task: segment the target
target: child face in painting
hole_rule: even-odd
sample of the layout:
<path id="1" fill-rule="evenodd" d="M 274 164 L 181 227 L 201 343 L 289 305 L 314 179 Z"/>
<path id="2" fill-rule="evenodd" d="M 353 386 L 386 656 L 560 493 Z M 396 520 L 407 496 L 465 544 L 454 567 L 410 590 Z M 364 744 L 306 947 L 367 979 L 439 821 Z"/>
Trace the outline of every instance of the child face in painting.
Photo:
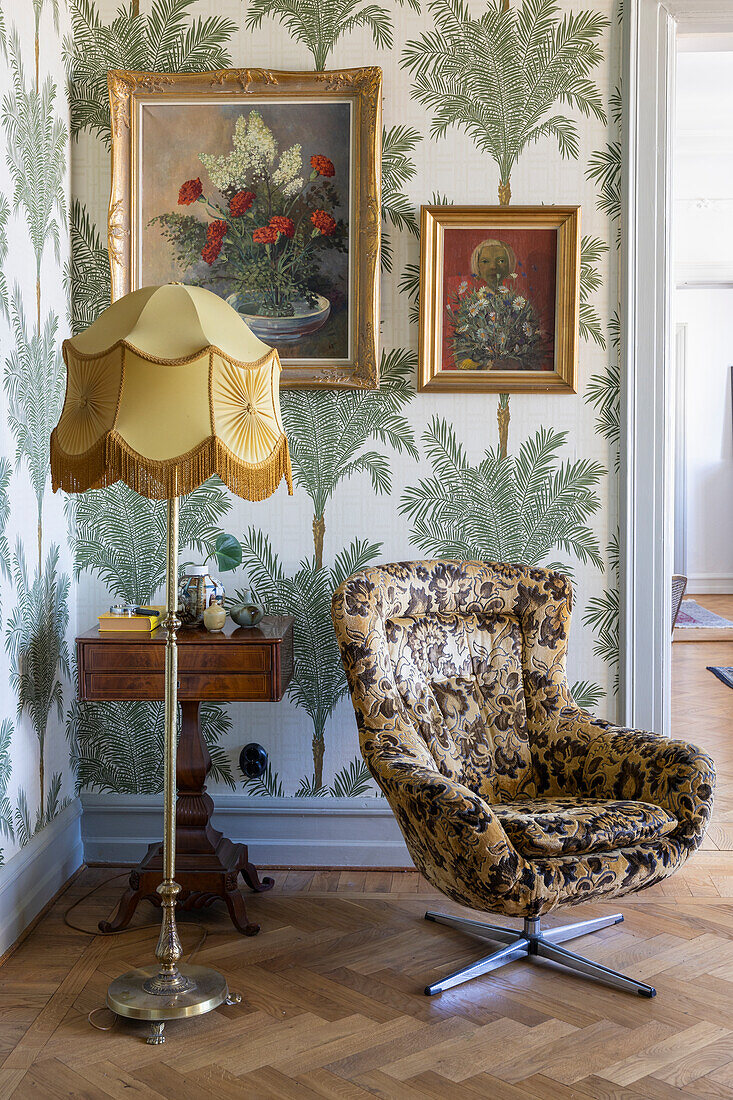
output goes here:
<path id="1" fill-rule="evenodd" d="M 502 281 L 510 274 L 510 259 L 505 245 L 500 242 L 486 242 L 480 247 L 476 260 L 476 273 L 492 290 L 497 290 Z"/>

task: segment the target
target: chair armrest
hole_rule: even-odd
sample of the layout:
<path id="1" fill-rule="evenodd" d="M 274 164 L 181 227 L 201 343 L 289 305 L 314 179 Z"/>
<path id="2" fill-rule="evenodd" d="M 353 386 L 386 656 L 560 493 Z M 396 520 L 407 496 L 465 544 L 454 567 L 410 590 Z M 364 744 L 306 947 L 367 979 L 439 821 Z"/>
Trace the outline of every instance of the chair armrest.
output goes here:
<path id="1" fill-rule="evenodd" d="M 366 756 L 372 760 L 370 770 L 389 801 L 415 864 L 436 887 L 458 902 L 482 908 L 503 899 L 510 908 L 520 892 L 527 897 L 531 890 L 520 890 L 520 880 L 525 874 L 527 883 L 534 878 L 529 872 L 530 866 L 512 845 L 498 819 L 486 802 L 460 783 L 404 754 L 390 756 L 382 751 L 376 758 L 367 750 Z"/>
<path id="2" fill-rule="evenodd" d="M 679 826 L 674 835 L 693 847 L 698 847 L 711 816 L 715 783 L 715 765 L 710 756 L 693 744 L 679 740 L 670 740 L 649 732 L 618 727 L 604 728 L 588 717 L 588 725 L 593 724 L 592 739 L 588 744 L 583 776 L 585 791 L 589 796 L 644 801 L 661 806 L 678 819 Z"/>

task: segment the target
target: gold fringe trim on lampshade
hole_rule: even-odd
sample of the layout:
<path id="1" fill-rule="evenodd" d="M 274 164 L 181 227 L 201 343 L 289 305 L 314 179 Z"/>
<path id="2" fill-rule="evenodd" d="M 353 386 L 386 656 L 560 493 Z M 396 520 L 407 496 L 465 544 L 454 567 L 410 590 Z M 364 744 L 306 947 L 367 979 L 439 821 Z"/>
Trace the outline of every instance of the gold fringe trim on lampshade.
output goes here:
<path id="1" fill-rule="evenodd" d="M 220 439 L 212 435 L 188 453 L 160 462 L 148 459 L 133 450 L 118 433 L 112 429 L 84 454 L 68 455 L 60 447 L 53 431 L 51 438 L 51 466 L 53 490 L 62 489 L 70 494 L 107 486 L 121 480 L 141 495 L 151 499 L 168 499 L 191 492 L 213 475 L 217 475 L 236 495 L 251 501 L 261 501 L 272 495 L 284 477 L 292 496 L 292 473 L 287 438 L 282 434 L 268 457 L 257 464 L 244 462 L 231 452 Z"/>
<path id="2" fill-rule="evenodd" d="M 55 427 L 50 438 L 50 461 L 53 492 L 62 489 L 68 493 L 77 493 L 104 487 L 110 483 L 106 477 L 105 454 L 105 436 L 100 437 L 87 451 L 80 454 L 69 454 L 62 449 L 58 441 L 58 428 Z"/>

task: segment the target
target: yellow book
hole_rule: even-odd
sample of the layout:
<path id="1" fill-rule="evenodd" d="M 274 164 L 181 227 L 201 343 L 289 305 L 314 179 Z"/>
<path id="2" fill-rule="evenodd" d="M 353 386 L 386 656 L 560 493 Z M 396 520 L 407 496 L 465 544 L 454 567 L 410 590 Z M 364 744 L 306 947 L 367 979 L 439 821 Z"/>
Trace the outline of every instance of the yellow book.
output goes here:
<path id="1" fill-rule="evenodd" d="M 98 615 L 100 632 L 131 632 L 149 634 L 159 626 L 165 614 L 165 606 L 159 605 L 152 605 L 156 613 L 149 615 L 116 615 L 108 612 Z"/>

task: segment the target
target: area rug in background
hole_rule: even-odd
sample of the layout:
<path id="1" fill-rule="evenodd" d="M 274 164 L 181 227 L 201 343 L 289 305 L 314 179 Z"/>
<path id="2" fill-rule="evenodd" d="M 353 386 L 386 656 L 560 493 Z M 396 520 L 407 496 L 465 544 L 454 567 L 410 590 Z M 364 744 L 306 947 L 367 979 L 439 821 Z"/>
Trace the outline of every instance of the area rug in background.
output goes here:
<path id="1" fill-rule="evenodd" d="M 702 606 L 692 599 L 684 599 L 681 604 L 675 624 L 674 635 L 674 641 L 706 641 L 733 640 L 733 621 L 727 619 Z"/>
<path id="2" fill-rule="evenodd" d="M 733 622 L 713 612 L 690 599 L 684 599 L 681 604 L 675 626 L 682 628 L 733 628 Z"/>
<path id="3" fill-rule="evenodd" d="M 710 671 L 720 680 L 729 687 L 733 688 L 733 667 L 706 666 L 708 671 Z"/>

